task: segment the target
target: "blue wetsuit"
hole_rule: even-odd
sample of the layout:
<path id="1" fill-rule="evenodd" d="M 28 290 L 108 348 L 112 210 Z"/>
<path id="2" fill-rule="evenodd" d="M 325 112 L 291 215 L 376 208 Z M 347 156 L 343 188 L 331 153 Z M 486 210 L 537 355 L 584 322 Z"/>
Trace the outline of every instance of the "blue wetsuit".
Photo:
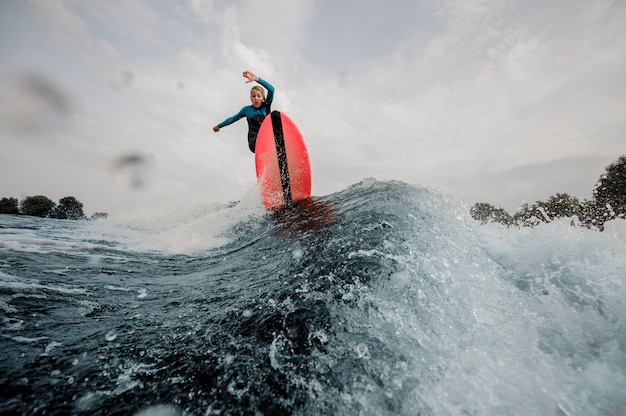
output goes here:
<path id="1" fill-rule="evenodd" d="M 251 105 L 244 107 L 236 114 L 228 118 L 216 126 L 221 128 L 229 125 L 246 116 L 249 127 L 248 134 L 248 142 L 250 151 L 254 153 L 258 131 L 265 117 L 269 114 L 270 106 L 273 100 L 274 88 L 271 84 L 259 78 L 258 83 L 267 89 L 267 97 L 259 109 Z"/>

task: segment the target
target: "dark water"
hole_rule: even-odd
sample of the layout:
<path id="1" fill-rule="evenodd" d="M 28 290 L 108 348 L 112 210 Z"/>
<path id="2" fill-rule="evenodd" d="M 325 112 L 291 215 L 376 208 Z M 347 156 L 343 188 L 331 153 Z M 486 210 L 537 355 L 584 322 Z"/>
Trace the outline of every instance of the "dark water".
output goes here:
<path id="1" fill-rule="evenodd" d="M 480 225 L 468 218 L 466 206 L 430 191 L 398 182 L 367 180 L 280 217 L 267 215 L 259 203 L 246 201 L 226 206 L 197 207 L 185 211 L 143 213 L 88 223 L 0 215 L 0 384 L 0 414 L 47 415 L 321 415 L 626 415 L 626 332 L 625 327 L 626 227 L 623 221 L 610 224 L 604 234 L 557 222 L 533 229 L 509 229 Z"/>

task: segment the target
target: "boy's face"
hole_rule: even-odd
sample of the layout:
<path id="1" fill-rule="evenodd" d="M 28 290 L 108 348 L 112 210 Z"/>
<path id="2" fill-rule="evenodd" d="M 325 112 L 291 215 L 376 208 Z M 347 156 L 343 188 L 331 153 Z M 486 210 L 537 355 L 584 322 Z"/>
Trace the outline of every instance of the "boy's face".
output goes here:
<path id="1" fill-rule="evenodd" d="M 254 108 L 260 108 L 264 100 L 261 92 L 255 89 L 251 91 L 250 95 L 250 99 L 252 104 Z"/>

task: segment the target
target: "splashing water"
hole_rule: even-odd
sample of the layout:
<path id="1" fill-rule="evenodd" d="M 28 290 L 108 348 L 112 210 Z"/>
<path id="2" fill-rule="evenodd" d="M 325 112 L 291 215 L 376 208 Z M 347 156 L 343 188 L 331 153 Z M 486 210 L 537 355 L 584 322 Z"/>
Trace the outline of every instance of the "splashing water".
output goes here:
<path id="1" fill-rule="evenodd" d="M 626 413 L 626 351 L 624 291 L 626 227 L 623 221 L 611 222 L 603 233 L 556 222 L 532 229 L 509 229 L 473 222 L 462 204 L 427 190 L 402 183 L 366 180 L 295 211 L 272 217 L 255 204 L 198 207 L 190 212 L 166 212 L 82 222 L 0 216 L 0 308 L 2 313 L 0 409 L 9 414 L 63 414 L 208 415 L 215 414 L 538 415 L 617 415 Z"/>

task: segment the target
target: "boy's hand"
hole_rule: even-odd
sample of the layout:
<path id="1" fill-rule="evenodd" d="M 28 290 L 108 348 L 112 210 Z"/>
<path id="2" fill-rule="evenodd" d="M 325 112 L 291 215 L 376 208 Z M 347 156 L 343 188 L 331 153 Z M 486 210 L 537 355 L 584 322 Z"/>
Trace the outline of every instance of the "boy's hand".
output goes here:
<path id="1" fill-rule="evenodd" d="M 248 81 L 246 81 L 246 83 L 258 81 L 259 78 L 256 75 L 249 71 L 244 71 L 243 74 L 244 77 L 248 79 Z"/>

